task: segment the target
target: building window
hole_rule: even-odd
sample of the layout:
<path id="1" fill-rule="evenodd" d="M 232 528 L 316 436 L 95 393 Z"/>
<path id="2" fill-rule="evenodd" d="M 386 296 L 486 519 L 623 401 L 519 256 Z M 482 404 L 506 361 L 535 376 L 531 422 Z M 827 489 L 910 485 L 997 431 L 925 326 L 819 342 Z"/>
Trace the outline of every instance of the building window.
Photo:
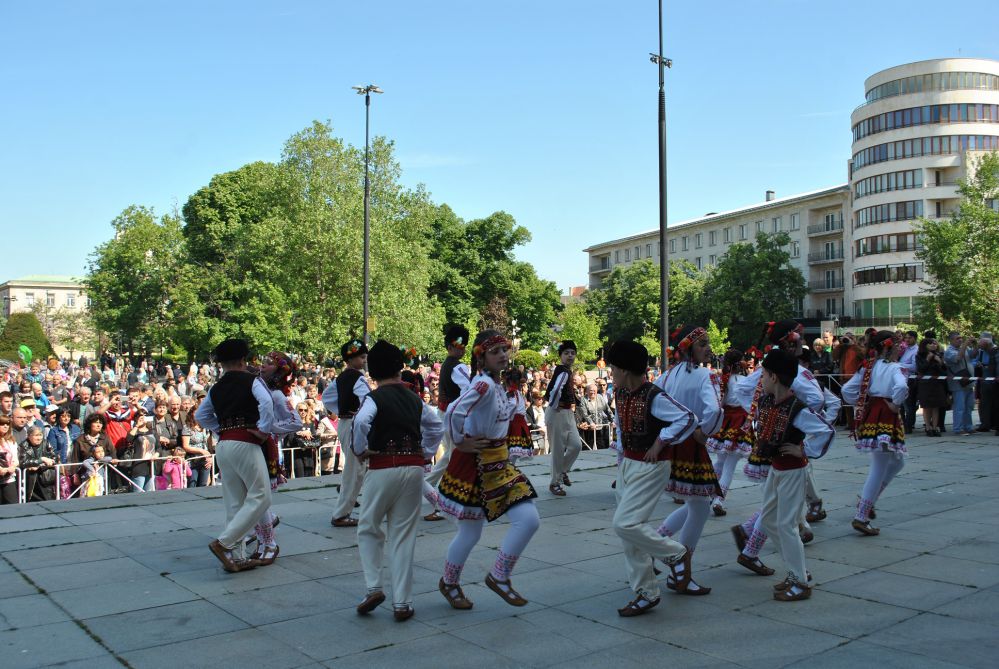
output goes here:
<path id="1" fill-rule="evenodd" d="M 804 314 L 804 298 L 798 298 L 795 303 L 795 317 L 801 318 Z"/>
<path id="2" fill-rule="evenodd" d="M 702 233 L 696 233 L 695 236 L 695 248 L 700 248 L 702 247 L 703 235 Z"/>
<path id="3" fill-rule="evenodd" d="M 795 231 L 800 229 L 800 218 L 798 213 L 794 213 L 790 215 L 790 230 Z"/>
<path id="4" fill-rule="evenodd" d="M 71 308 L 75 308 L 76 300 L 76 294 L 71 292 L 66 294 L 66 307 Z"/>
<path id="5" fill-rule="evenodd" d="M 634 250 L 634 258 L 636 261 L 640 259 L 641 259 L 641 248 L 640 246 L 636 246 Z"/>
<path id="6" fill-rule="evenodd" d="M 800 243 L 797 241 L 792 241 L 790 248 L 790 254 L 792 258 L 796 258 L 800 257 Z"/>
<path id="7" fill-rule="evenodd" d="M 670 239 L 669 242 L 669 252 L 672 253 L 676 253 L 676 240 L 674 239 Z"/>
<path id="8" fill-rule="evenodd" d="M 28 292 L 25 294 L 25 298 L 27 306 L 30 307 L 34 306 L 35 302 L 35 296 L 33 292 Z"/>
<path id="9" fill-rule="evenodd" d="M 885 283 L 918 282 L 924 279 L 924 269 L 922 264 L 902 264 L 865 268 L 854 272 L 854 285 L 861 285 Z"/>
<path id="10" fill-rule="evenodd" d="M 682 239 L 682 249 L 683 251 L 687 251 L 689 247 L 688 241 L 689 241 L 687 236 L 683 236 Z"/>
<path id="11" fill-rule="evenodd" d="M 760 220 L 761 221 L 757 221 L 755 225 L 757 233 L 761 233 L 765 232 L 764 225 L 764 221 Z"/>
<path id="12" fill-rule="evenodd" d="M 740 224 L 739 229 L 739 237 L 740 241 L 744 241 L 748 239 L 748 224 Z"/>
<path id="13" fill-rule="evenodd" d="M 837 298 L 826 298 L 825 303 L 826 315 L 829 319 L 839 315 L 837 304 Z"/>
<path id="14" fill-rule="evenodd" d="M 717 231 L 710 231 L 709 234 L 709 246 L 715 246 L 717 243 Z"/>
<path id="15" fill-rule="evenodd" d="M 709 266 L 713 266 L 716 265 L 717 261 L 717 256 L 715 255 L 711 255 L 710 254 L 708 264 L 709 262 Z"/>
<path id="16" fill-rule="evenodd" d="M 615 256 L 614 260 L 615 264 L 619 264 L 621 262 L 620 257 L 620 249 L 616 250 L 615 251 Z"/>
<path id="17" fill-rule="evenodd" d="M 631 260 L 631 252 L 630 248 L 626 249 L 625 250 L 625 262 L 630 262 Z"/>
<path id="18" fill-rule="evenodd" d="M 88 296 L 86 299 L 86 305 L 88 309 L 91 308 L 93 303 L 91 298 Z"/>
<path id="19" fill-rule="evenodd" d="M 657 243 L 657 257 L 661 257 L 662 253 L 662 246 L 661 241 Z"/>
<path id="20" fill-rule="evenodd" d="M 696 269 L 701 270 L 702 268 L 702 261 L 701 257 L 696 257 L 695 260 L 695 265 Z"/>
<path id="21" fill-rule="evenodd" d="M 895 221 L 913 220 L 923 215 L 923 200 L 918 200 L 889 203 L 860 209 L 856 212 L 855 227 L 860 227 Z"/>
<path id="22" fill-rule="evenodd" d="M 783 228 L 782 223 L 782 217 L 774 217 L 772 220 L 772 232 L 775 234 L 781 232 Z"/>
<path id="23" fill-rule="evenodd" d="M 55 308 L 55 294 L 50 292 L 46 292 L 46 307 L 51 308 Z"/>
<path id="24" fill-rule="evenodd" d="M 860 151 L 853 156 L 851 168 L 857 170 L 865 166 L 886 161 L 931 155 L 945 155 L 962 154 L 970 150 L 993 151 L 999 149 L 999 135 L 944 135 L 933 137 L 920 137 L 881 144 L 869 147 Z"/>
<path id="25" fill-rule="evenodd" d="M 723 239 L 724 243 L 732 243 L 732 232 L 731 228 L 725 228 L 723 232 Z"/>
<path id="26" fill-rule="evenodd" d="M 646 248 L 646 257 L 651 259 L 652 255 L 652 245 L 647 243 Z"/>

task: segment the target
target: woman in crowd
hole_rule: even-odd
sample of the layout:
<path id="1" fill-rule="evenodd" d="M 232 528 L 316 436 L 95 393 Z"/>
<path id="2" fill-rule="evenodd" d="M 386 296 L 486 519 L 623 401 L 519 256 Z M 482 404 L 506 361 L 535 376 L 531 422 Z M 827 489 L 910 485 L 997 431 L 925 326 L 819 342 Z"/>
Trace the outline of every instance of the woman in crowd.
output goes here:
<path id="1" fill-rule="evenodd" d="M 56 454 L 44 440 L 43 428 L 32 426 L 27 429 L 27 439 L 19 445 L 18 459 L 25 482 L 25 501 L 43 501 L 55 499 L 55 490 L 57 477 L 55 466 L 58 462 Z"/>
<path id="2" fill-rule="evenodd" d="M 809 352 L 809 367 L 813 374 L 817 379 L 821 387 L 825 389 L 829 387 L 830 376 L 834 371 L 834 365 L 831 352 L 826 349 L 825 343 L 822 338 L 816 338 L 813 342 L 811 350 Z"/>
<path id="3" fill-rule="evenodd" d="M 54 413 L 55 417 L 55 423 L 49 430 L 46 439 L 49 445 L 57 455 L 60 462 L 68 462 L 68 460 L 74 439 L 79 433 L 79 429 L 72 425 L 72 413 L 67 409 L 59 409 Z"/>
<path id="4" fill-rule="evenodd" d="M 326 412 L 318 424 L 317 431 L 320 444 L 321 466 L 321 473 L 324 475 L 337 474 L 341 472 L 342 452 L 337 436 L 337 424 L 338 418 L 335 414 Z"/>
<path id="5" fill-rule="evenodd" d="M 151 430 L 152 417 L 144 416 L 141 408 L 136 422 L 130 433 L 130 444 L 133 462 L 131 466 L 131 477 L 134 489 L 138 491 L 151 492 L 155 490 L 155 460 L 164 452 L 157 441 L 157 437 Z"/>
<path id="6" fill-rule="evenodd" d="M 925 338 L 920 342 L 916 358 L 916 373 L 919 378 L 917 382 L 917 395 L 922 409 L 926 436 L 941 437 L 940 422 L 941 409 L 945 408 L 947 403 L 946 388 L 946 381 L 941 379 L 923 379 L 927 376 L 939 377 L 947 374 L 942 352 L 938 343 L 935 339 Z"/>
<path id="7" fill-rule="evenodd" d="M 297 404 L 296 409 L 302 423 L 302 428 L 285 438 L 287 447 L 294 450 L 290 451 L 294 460 L 294 477 L 315 476 L 317 449 L 320 443 L 318 428 L 313 411 L 307 402 L 303 401 Z M 286 467 L 289 456 L 286 455 Z M 286 454 L 290 452 L 286 450 Z"/>
<path id="8" fill-rule="evenodd" d="M 180 444 L 187 456 L 193 474 L 188 479 L 188 487 L 203 487 L 209 485 L 212 471 L 212 459 L 211 442 L 212 438 L 209 432 L 200 425 L 195 418 L 195 409 L 187 413 L 184 427 L 180 437 Z"/>
<path id="9" fill-rule="evenodd" d="M 90 456 L 94 447 L 99 444 L 103 447 L 106 454 L 113 453 L 113 447 L 108 436 L 104 433 L 104 419 L 102 415 L 97 413 L 92 413 L 85 419 L 81 435 L 74 441 L 69 461 L 75 463 L 81 463 Z"/>
<path id="10" fill-rule="evenodd" d="M 18 448 L 12 435 L 12 422 L 10 416 L 0 415 L 0 504 L 15 504 L 19 502 L 17 471 L 19 467 Z"/>

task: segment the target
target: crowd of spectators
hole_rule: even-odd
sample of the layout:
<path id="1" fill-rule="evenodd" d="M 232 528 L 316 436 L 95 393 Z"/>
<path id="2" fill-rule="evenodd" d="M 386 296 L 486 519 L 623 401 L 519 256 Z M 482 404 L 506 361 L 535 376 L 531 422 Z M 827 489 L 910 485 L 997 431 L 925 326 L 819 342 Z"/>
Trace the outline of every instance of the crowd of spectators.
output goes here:
<path id="1" fill-rule="evenodd" d="M 213 485 L 217 476 L 213 465 L 214 437 L 194 420 L 195 410 L 221 372 L 214 364 L 171 365 L 149 359 L 130 360 L 105 356 L 97 363 L 52 359 L 23 368 L 13 364 L 0 371 L 0 503 Z M 992 334 L 966 335 L 954 332 L 940 342 L 934 333 L 898 332 L 900 366 L 909 379 L 909 397 L 903 409 L 906 432 L 914 431 L 918 409 L 922 410 L 924 432 L 936 437 L 946 430 L 946 412 L 953 411 L 952 431 L 960 435 L 999 429 L 999 395 L 996 391 L 997 351 Z M 339 473 L 343 459 L 336 437 L 337 416 L 328 414 L 319 397 L 336 375 L 336 366 L 302 360 L 288 399 L 302 418 L 304 429 L 286 438 L 282 446 L 284 474 L 289 478 Z M 607 448 L 613 437 L 614 400 L 611 379 L 602 366 L 596 372 L 574 373 L 575 417 L 582 440 L 590 448 Z M 804 351 L 801 362 L 815 374 L 820 384 L 835 392 L 864 365 L 867 335 L 825 333 Z M 552 368 L 526 369 L 521 365 L 512 378 L 526 405 L 526 417 L 533 436 L 536 453 L 547 453 L 544 394 L 552 376 Z M 425 381 L 421 395 L 426 404 L 438 405 L 439 364 L 427 364 L 416 369 Z M 744 357 L 745 372 L 752 372 L 762 352 L 751 350 Z M 845 406 L 838 422 L 849 425 L 851 408 Z M 977 425 L 971 419 L 976 402 L 980 419 Z"/>

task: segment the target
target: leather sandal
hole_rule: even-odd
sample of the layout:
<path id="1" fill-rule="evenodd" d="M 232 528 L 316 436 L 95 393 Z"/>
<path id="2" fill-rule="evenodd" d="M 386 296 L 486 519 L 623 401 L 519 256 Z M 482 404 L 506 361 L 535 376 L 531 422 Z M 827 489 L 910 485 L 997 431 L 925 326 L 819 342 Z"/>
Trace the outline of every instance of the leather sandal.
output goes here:
<path id="1" fill-rule="evenodd" d="M 515 606 L 523 606 L 529 602 L 519 594 L 512 586 L 511 581 L 497 581 L 490 572 L 485 579 L 485 585 L 491 589 L 510 605 Z"/>
<path id="2" fill-rule="evenodd" d="M 445 520 L 445 517 L 435 510 L 433 512 L 423 517 L 423 520 L 428 521 L 438 521 Z"/>
<path id="3" fill-rule="evenodd" d="M 775 592 L 787 589 L 788 586 L 792 581 L 789 574 L 785 579 L 785 580 L 773 586 L 773 589 Z M 806 579 L 810 584 L 813 580 L 812 576 L 810 572 L 806 571 Z"/>
<path id="4" fill-rule="evenodd" d="M 742 566 L 758 575 L 765 576 L 770 576 L 774 574 L 775 570 L 766 566 L 758 557 L 754 558 L 751 558 L 742 553 L 740 553 L 737 559 L 737 563 Z"/>
<path id="5" fill-rule="evenodd" d="M 393 614 L 395 622 L 403 622 L 413 617 L 415 613 L 414 607 L 408 605 L 404 608 L 400 608 L 394 609 Z"/>
<path id="6" fill-rule="evenodd" d="M 822 501 L 821 499 L 809 504 L 809 508 L 806 514 L 806 521 L 810 523 L 818 522 L 824 520 L 827 516 L 827 512 L 822 507 Z"/>
<path id="7" fill-rule="evenodd" d="M 667 579 L 667 586 L 678 594 L 694 596 L 701 596 L 709 594 L 712 591 L 710 587 L 701 586 L 692 579 L 692 550 L 688 549 L 684 554 L 680 563 L 683 567 L 682 576 L 678 575 L 674 563 L 671 567 L 672 576 Z"/>
<path id="8" fill-rule="evenodd" d="M 232 573 L 236 573 L 254 568 L 256 564 L 248 560 L 238 560 L 233 558 L 228 550 L 217 540 L 217 539 L 209 544 L 209 549 L 222 564 L 222 568 L 227 572 Z"/>
<path id="9" fill-rule="evenodd" d="M 556 496 L 566 496 L 566 491 L 558 484 L 550 484 L 549 489 L 551 493 Z"/>
<path id="10" fill-rule="evenodd" d="M 356 610 L 359 615 L 365 615 L 375 610 L 378 606 L 384 602 L 386 598 L 383 592 L 379 591 L 375 591 L 366 595 L 365 599 L 357 606 Z"/>
<path id="11" fill-rule="evenodd" d="M 799 536 L 803 544 L 807 544 L 811 542 L 814 538 L 814 533 L 807 529 L 800 527 L 799 530 Z"/>
<path id="12" fill-rule="evenodd" d="M 358 521 L 348 515 L 340 518 L 333 518 L 331 521 L 331 525 L 334 527 L 355 527 L 358 525 Z"/>
<path id="13" fill-rule="evenodd" d="M 863 535 L 870 536 L 876 536 L 880 534 L 880 530 L 872 526 L 869 521 L 866 522 L 855 519 L 852 522 L 852 527 Z"/>
<path id="14" fill-rule="evenodd" d="M 561 477 L 561 481 L 563 485 L 568 487 L 572 485 L 572 484 L 567 474 L 568 473 L 563 473 Z"/>
<path id="15" fill-rule="evenodd" d="M 727 510 L 721 504 L 717 503 L 712 505 L 712 511 L 714 515 L 719 517 L 727 515 Z"/>
<path id="16" fill-rule="evenodd" d="M 442 577 L 439 582 L 439 590 L 448 602 L 454 609 L 463 610 L 467 610 L 473 608 L 473 602 L 466 597 L 459 584 L 446 584 Z"/>
<path id="17" fill-rule="evenodd" d="M 660 598 L 650 600 L 640 593 L 634 600 L 630 602 L 624 607 L 617 610 L 620 617 L 633 617 L 645 614 L 657 606 L 660 602 Z"/>
<path id="18" fill-rule="evenodd" d="M 268 566 L 274 563 L 280 551 L 279 546 L 269 547 L 264 545 L 259 552 L 254 554 L 254 555 L 251 559 L 255 561 L 258 566 Z"/>
<path id="19" fill-rule="evenodd" d="M 775 600 L 784 602 L 799 601 L 810 598 L 812 591 L 812 587 L 795 582 L 789 582 L 787 588 L 774 592 L 773 597 Z"/>
<path id="20" fill-rule="evenodd" d="M 747 534 L 742 525 L 735 525 L 731 527 L 731 532 L 734 538 L 736 545 L 739 550 L 740 554 L 742 553 L 748 540 Z"/>
<path id="21" fill-rule="evenodd" d="M 877 515 L 874 507 L 872 506 L 868 514 L 869 520 L 873 520 L 877 518 Z M 859 495 L 857 497 L 858 506 L 861 500 L 861 499 Z"/>

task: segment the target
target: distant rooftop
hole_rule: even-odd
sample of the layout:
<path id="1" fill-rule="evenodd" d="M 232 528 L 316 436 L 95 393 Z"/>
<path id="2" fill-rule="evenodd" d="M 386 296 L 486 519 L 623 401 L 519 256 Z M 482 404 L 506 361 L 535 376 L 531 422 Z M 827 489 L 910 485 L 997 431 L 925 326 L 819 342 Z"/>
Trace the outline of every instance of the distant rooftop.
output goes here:
<path id="1" fill-rule="evenodd" d="M 81 284 L 82 278 L 63 275 L 48 275 L 38 274 L 36 275 L 29 275 L 9 280 L 0 285 L 15 284 Z"/>
<path id="2" fill-rule="evenodd" d="M 849 183 L 792 195 L 754 204 L 728 211 L 716 213 L 668 225 L 668 231 L 671 232 L 679 228 L 710 222 L 719 219 L 723 219 L 752 212 L 758 210 L 763 210 L 807 199 L 849 190 Z M 659 231 L 658 227 L 622 238 L 599 243 L 583 249 L 584 253 L 632 240 L 644 238 Z"/>

